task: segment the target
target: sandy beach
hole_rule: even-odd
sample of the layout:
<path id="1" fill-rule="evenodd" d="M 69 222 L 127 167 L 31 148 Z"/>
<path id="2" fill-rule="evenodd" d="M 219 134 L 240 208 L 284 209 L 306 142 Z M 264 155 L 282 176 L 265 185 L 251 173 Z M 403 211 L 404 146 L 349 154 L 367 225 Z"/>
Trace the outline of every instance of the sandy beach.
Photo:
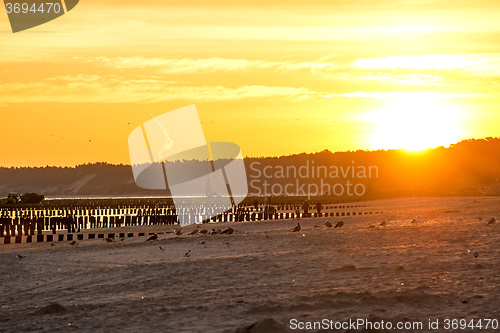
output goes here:
<path id="1" fill-rule="evenodd" d="M 440 326 L 435 332 L 458 331 L 444 328 L 445 319 L 470 320 L 500 319 L 500 221 L 487 226 L 489 218 L 500 215 L 500 200 L 496 197 L 462 198 L 412 198 L 369 201 L 364 204 L 386 213 L 375 215 L 252 222 L 221 223 L 204 225 L 200 228 L 235 228 L 233 235 L 187 235 L 195 226 L 186 227 L 183 235 L 161 234 L 157 241 L 146 242 L 147 236 L 109 242 L 99 239 L 81 241 L 77 247 L 61 241 L 52 246 L 48 243 L 0 245 L 0 332 L 52 332 L 69 331 L 96 332 L 328 332 L 431 332 L 427 325 L 429 320 L 439 320 Z M 360 318 L 394 323 L 403 322 L 423 322 L 423 329 L 396 330 L 378 329 L 369 330 L 346 328 L 335 330 L 317 328 L 310 330 L 292 329 L 292 322 L 346 321 Z M 343 228 L 329 228 L 324 225 L 327 220 L 334 225 L 341 220 L 345 222 Z M 298 221 L 303 227 L 298 233 L 291 231 Z M 467 327 L 459 332 L 477 332 L 481 330 Z M 480 256 L 476 259 L 471 253 L 476 249 Z M 418 216 L 418 223 L 410 222 Z M 379 226 L 386 219 L 387 226 Z"/>

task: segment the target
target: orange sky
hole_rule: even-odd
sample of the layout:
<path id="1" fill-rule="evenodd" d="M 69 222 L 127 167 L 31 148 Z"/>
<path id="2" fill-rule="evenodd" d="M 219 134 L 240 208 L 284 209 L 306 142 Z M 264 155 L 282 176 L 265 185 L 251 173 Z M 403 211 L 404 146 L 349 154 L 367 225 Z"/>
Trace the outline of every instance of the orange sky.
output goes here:
<path id="1" fill-rule="evenodd" d="M 68 14 L 44 25 L 14 35 L 11 31 L 5 11 L 0 12 L 0 131 L 2 138 L 0 166 L 72 165 L 91 162 L 129 163 L 127 137 L 133 129 L 152 117 L 183 106 L 196 104 L 208 141 L 227 141 L 237 143 L 245 156 L 265 156 L 329 150 L 406 148 L 413 150 L 448 144 L 467 138 L 497 136 L 500 123 L 498 78 L 500 74 L 500 19 L 500 1 L 427 1 L 423 0 L 337 1 L 108 1 L 84 0 Z"/>

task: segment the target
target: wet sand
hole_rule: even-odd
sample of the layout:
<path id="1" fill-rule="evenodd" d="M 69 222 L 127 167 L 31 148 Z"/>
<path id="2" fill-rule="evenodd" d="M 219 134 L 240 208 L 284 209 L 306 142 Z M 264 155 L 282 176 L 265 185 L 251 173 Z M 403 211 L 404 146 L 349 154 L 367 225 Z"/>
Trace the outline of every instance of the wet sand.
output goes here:
<path id="1" fill-rule="evenodd" d="M 248 332 L 276 332 L 289 330 L 290 319 L 306 322 L 327 319 L 338 321 L 362 318 L 389 321 L 421 321 L 427 323 L 429 319 L 500 319 L 500 220 L 489 227 L 486 222 L 493 216 L 500 217 L 500 199 L 491 197 L 481 198 L 411 198 L 365 202 L 373 209 L 383 210 L 386 214 L 328 218 L 208 224 L 200 228 L 225 228 L 231 225 L 236 231 L 231 235 L 187 235 L 161 234 L 158 241 L 146 242 L 147 236 L 130 238 L 109 243 L 101 239 L 81 241 L 79 246 L 71 246 L 65 241 L 52 246 L 48 243 L 0 245 L 0 332 L 34 331 L 39 332 L 77 331 L 88 332 L 234 332 L 256 322 L 262 322 Z M 324 227 L 327 220 L 334 224 L 342 219 L 346 224 L 340 229 Z M 273 321 L 263 321 L 266 317 L 285 323 L 281 328 L 273 327 Z M 298 221 L 303 226 L 300 232 L 290 232 Z M 478 249 L 480 258 L 476 259 L 468 251 Z M 477 329 L 466 329 L 459 332 L 477 332 Z M 388 221 L 387 227 L 378 226 L 384 220 Z M 410 223 L 418 214 L 419 223 Z M 183 256 L 189 249 L 192 253 L 189 258 Z M 308 332 L 323 332 L 317 328 Z M 17 253 L 26 257 L 18 260 Z"/>

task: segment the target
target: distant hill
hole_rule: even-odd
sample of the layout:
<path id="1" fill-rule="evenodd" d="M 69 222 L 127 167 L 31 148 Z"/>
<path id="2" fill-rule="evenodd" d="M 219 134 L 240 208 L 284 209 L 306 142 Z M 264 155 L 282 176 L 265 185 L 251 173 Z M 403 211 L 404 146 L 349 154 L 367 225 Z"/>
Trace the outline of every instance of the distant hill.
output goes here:
<path id="1" fill-rule="evenodd" d="M 422 152 L 409 152 L 402 150 L 394 150 L 331 152 L 327 150 L 311 154 L 306 153 L 279 157 L 245 158 L 250 195 L 272 194 L 278 196 L 282 194 L 307 195 L 323 188 L 324 196 L 341 200 L 405 196 L 462 195 L 499 195 L 500 161 L 500 138 L 464 140 L 447 148 L 440 147 Z M 141 189 L 135 184 L 131 167 L 127 165 L 113 165 L 105 163 L 95 163 L 74 167 L 0 168 L 0 197 L 12 191 L 20 193 L 34 192 L 50 196 L 75 196 L 98 195 L 112 196 L 131 195 L 163 195 L 166 191 L 156 191 Z M 184 168 L 194 161 L 185 161 L 178 166 Z"/>
<path id="2" fill-rule="evenodd" d="M 389 197 L 412 196 L 498 195 L 500 191 L 500 138 L 467 139 L 447 148 L 439 147 L 420 152 L 410 152 L 403 150 L 353 151 L 333 153 L 327 150 L 313 154 L 302 154 L 272 158 L 245 159 L 251 190 L 254 179 L 256 184 L 262 185 L 266 179 L 269 183 L 292 187 L 293 180 L 303 183 L 321 185 L 327 183 L 336 188 L 337 194 L 341 192 L 341 184 L 346 191 L 346 184 L 349 180 L 352 189 L 355 184 L 360 184 L 359 189 L 365 188 L 363 199 Z M 301 167 L 310 171 L 309 178 L 299 174 L 293 177 L 292 171 Z M 357 195 L 338 195 L 330 192 L 330 196 L 345 199 L 356 199 Z M 268 175 L 272 171 L 276 174 L 270 179 L 263 174 L 256 178 L 260 173 L 253 168 L 262 171 L 267 167 Z M 281 177 L 280 166 L 285 166 L 285 178 Z M 325 177 L 324 165 L 329 173 Z M 329 186 L 322 186 L 327 190 Z"/>
<path id="3" fill-rule="evenodd" d="M 134 181 L 131 167 L 127 165 L 114 165 L 103 163 L 80 165 L 76 167 L 42 167 L 30 168 L 26 167 L 14 168 L 0 168 L 0 192 L 2 195 L 12 191 L 20 193 L 30 192 L 34 192 L 48 196 L 109 195 L 149 195 L 151 191 L 142 189 L 136 186 Z M 162 193 L 157 190 L 157 194 Z"/>

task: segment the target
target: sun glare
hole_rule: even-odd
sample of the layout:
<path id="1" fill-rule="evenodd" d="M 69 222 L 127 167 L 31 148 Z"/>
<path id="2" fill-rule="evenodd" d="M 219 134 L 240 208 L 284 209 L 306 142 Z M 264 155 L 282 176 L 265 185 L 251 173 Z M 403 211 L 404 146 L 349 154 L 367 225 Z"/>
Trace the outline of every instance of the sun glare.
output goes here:
<path id="1" fill-rule="evenodd" d="M 373 111 L 369 116 L 369 120 L 373 125 L 373 130 L 371 138 L 372 149 L 398 149 L 400 148 L 411 151 L 417 151 L 440 146 L 447 146 L 460 140 L 460 128 L 459 124 L 460 112 L 459 108 L 443 99 L 439 99 L 425 96 L 406 96 L 390 102 L 385 109 Z"/>

